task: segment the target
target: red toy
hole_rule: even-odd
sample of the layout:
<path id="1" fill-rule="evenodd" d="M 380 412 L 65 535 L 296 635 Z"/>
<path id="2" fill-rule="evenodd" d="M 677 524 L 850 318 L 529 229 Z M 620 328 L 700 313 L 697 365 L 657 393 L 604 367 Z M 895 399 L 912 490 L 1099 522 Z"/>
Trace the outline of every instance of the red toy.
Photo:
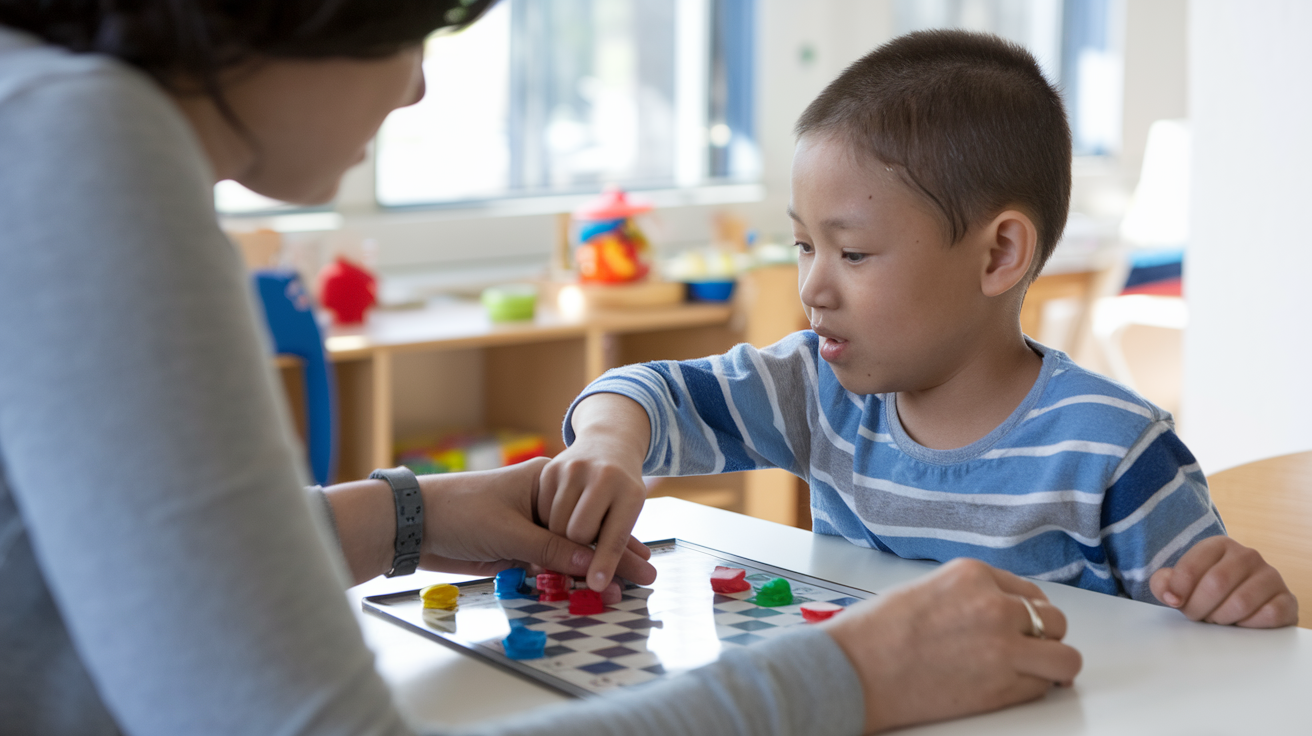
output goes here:
<path id="1" fill-rule="evenodd" d="M 612 188 L 603 193 L 597 200 L 574 213 L 574 219 L 579 222 L 579 245 L 575 253 L 580 280 L 585 283 L 622 283 L 638 281 L 649 273 L 651 256 L 648 241 L 634 221 L 634 217 L 651 209 L 651 204 L 631 201 L 622 190 Z"/>
<path id="2" fill-rule="evenodd" d="M 586 616 L 603 613 L 605 610 L 605 606 L 599 593 L 590 589 L 578 589 L 569 594 L 569 613 L 573 615 Z"/>
<path id="3" fill-rule="evenodd" d="M 363 321 L 366 310 L 377 303 L 376 292 L 376 279 L 369 271 L 339 255 L 334 261 L 324 267 L 319 276 L 319 298 L 322 305 L 332 313 L 334 323 L 339 325 L 359 323 Z"/>
<path id="4" fill-rule="evenodd" d="M 536 576 L 536 586 L 539 591 L 539 602 L 563 601 L 569 599 L 572 586 L 572 579 L 561 573 L 549 571 Z"/>
<path id="5" fill-rule="evenodd" d="M 829 602 L 817 602 L 803 603 L 800 608 L 801 614 L 805 621 L 814 623 L 826 620 L 843 610 L 843 607 Z"/>
<path id="6" fill-rule="evenodd" d="M 730 593 L 743 592 L 751 589 L 751 584 L 745 580 L 745 570 L 741 569 L 722 566 L 716 566 L 710 578 L 712 590 L 717 593 Z"/>

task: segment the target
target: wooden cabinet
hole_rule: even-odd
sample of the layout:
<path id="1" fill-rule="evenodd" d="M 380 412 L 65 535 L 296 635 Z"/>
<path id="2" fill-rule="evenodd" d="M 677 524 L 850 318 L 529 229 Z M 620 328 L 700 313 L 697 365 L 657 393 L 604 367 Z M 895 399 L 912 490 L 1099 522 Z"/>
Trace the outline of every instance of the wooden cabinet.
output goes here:
<path id="1" fill-rule="evenodd" d="M 480 427 L 530 430 L 545 436 L 550 454 L 562 451 L 561 422 L 571 401 L 589 382 L 611 367 L 656 359 L 688 359 L 722 352 L 744 340 L 762 347 L 806 325 L 797 297 L 795 266 L 759 268 L 743 277 L 733 304 L 684 304 L 653 308 L 593 311 L 572 320 L 549 308 L 542 308 L 533 322 L 492 324 L 477 303 L 453 301 L 410 310 L 376 310 L 363 327 L 333 330 L 326 343 L 337 374 L 341 439 L 338 480 L 362 478 L 374 468 L 392 465 L 396 440 L 447 430 Z M 783 471 L 755 471 L 709 478 L 664 480 L 654 484 L 653 495 L 673 495 L 790 524 L 798 519 L 799 481 Z M 285 359 L 281 363 L 294 415 L 300 415 L 297 365 Z"/>

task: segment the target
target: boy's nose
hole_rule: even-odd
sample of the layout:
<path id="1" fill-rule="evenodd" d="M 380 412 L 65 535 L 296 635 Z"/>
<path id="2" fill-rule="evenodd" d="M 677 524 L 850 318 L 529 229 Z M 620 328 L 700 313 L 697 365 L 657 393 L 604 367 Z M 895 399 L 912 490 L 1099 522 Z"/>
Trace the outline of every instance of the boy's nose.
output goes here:
<path id="1" fill-rule="evenodd" d="M 828 270 L 819 262 L 820 258 L 814 258 L 810 264 L 804 264 L 799 267 L 799 296 L 808 313 L 809 318 L 811 309 L 821 308 L 821 309 L 834 307 L 834 297 L 828 276 Z"/>

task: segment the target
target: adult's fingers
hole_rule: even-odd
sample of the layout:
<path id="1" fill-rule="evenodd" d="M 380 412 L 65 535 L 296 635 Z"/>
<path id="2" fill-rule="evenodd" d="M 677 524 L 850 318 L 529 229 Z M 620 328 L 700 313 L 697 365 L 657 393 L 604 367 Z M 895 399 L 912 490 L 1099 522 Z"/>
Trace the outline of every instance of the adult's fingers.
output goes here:
<path id="1" fill-rule="evenodd" d="M 656 568 L 645 558 L 631 550 L 626 549 L 615 571 L 616 576 L 636 583 L 640 585 L 649 585 L 655 581 L 657 576 Z"/>
<path id="2" fill-rule="evenodd" d="M 1059 641 L 1064 638 L 1067 632 L 1067 619 L 1062 611 L 1047 601 L 1026 596 L 1042 624 L 1042 630 L 1044 638 Z M 1023 603 L 1018 600 L 1021 610 L 1018 618 L 1022 620 L 1021 633 L 1032 636 L 1033 624 Z"/>
<path id="3" fill-rule="evenodd" d="M 1027 638 L 1015 645 L 1012 663 L 1018 674 L 1037 678 L 1047 683 L 1066 683 L 1073 680 L 1082 667 L 1082 657 L 1076 649 L 1058 641 Z"/>
<path id="4" fill-rule="evenodd" d="M 1011 595 L 1022 596 L 1031 600 L 1047 601 L 1047 595 L 1033 582 L 1019 577 L 1011 573 L 983 563 L 977 563 L 985 569 L 1000 590 Z"/>
<path id="5" fill-rule="evenodd" d="M 1055 682 L 1063 682 L 1065 681 L 1049 680 L 1039 676 L 1017 675 L 1005 686 L 996 701 L 986 710 L 997 710 L 1032 701 L 1044 696 L 1052 687 Z"/>
<path id="6" fill-rule="evenodd" d="M 627 546 L 629 550 L 636 554 L 645 560 L 649 560 L 651 556 L 651 550 L 643 543 L 639 541 L 636 537 L 630 536 Z"/>
<path id="7" fill-rule="evenodd" d="M 512 558 L 547 569 L 578 576 L 586 573 L 593 559 L 593 550 L 525 520 L 515 520 L 505 534 L 507 540 L 503 549 L 505 554 Z"/>

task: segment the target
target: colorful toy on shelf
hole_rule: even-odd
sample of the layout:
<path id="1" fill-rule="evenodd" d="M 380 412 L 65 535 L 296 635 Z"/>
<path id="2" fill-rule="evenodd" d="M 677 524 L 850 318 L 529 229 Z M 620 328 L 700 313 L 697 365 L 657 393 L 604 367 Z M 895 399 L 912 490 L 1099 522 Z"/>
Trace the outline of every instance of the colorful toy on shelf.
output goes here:
<path id="1" fill-rule="evenodd" d="M 575 252 L 575 259 L 581 283 L 626 283 L 644 279 L 650 270 L 651 250 L 646 238 L 633 220 L 635 216 L 651 210 L 651 204 L 630 201 L 623 190 L 612 188 L 603 193 L 598 199 L 574 213 L 574 218 L 579 224 L 579 245 Z"/>
<path id="2" fill-rule="evenodd" d="M 539 434 L 509 431 L 491 432 L 455 432 L 424 441 L 407 443 L 397 449 L 397 462 L 408 467 L 417 474 L 424 474 L 493 469 L 520 463 L 532 458 L 546 455 L 545 439 Z"/>
<path id="3" fill-rule="evenodd" d="M 537 288 L 529 284 L 511 284 L 486 288 L 481 294 L 481 301 L 491 322 L 506 322 L 530 320 L 534 319 L 537 296 Z"/>
<path id="4" fill-rule="evenodd" d="M 319 298 L 323 306 L 332 313 L 335 325 L 362 323 L 366 310 L 377 303 L 375 276 L 362 266 L 339 255 L 335 260 L 324 267 L 319 274 Z"/>

